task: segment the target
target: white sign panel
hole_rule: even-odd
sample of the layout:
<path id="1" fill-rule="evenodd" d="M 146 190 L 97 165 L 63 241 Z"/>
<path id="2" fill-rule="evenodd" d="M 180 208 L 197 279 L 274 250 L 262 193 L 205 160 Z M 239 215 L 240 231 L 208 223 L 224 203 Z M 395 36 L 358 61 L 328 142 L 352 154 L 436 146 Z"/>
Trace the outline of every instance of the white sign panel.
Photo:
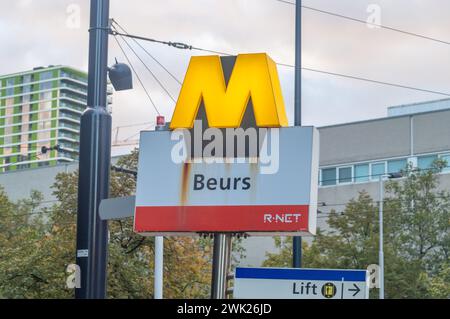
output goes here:
<path id="1" fill-rule="evenodd" d="M 181 135 L 174 131 L 141 132 L 136 198 L 135 221 L 135 231 L 144 235 L 223 232 L 243 232 L 255 235 L 279 234 L 288 235 L 314 235 L 316 230 L 317 193 L 318 177 L 318 156 L 319 138 L 318 131 L 312 127 L 289 127 L 277 129 L 267 129 L 264 145 L 268 145 L 268 149 L 253 162 L 208 162 L 203 157 L 200 162 L 192 161 L 178 161 L 177 154 L 182 148 L 184 141 Z"/>
<path id="2" fill-rule="evenodd" d="M 269 268 L 236 268 L 234 287 L 234 298 L 239 299 L 368 299 L 369 295 L 369 275 L 367 270 L 337 270 L 315 269 Z"/>

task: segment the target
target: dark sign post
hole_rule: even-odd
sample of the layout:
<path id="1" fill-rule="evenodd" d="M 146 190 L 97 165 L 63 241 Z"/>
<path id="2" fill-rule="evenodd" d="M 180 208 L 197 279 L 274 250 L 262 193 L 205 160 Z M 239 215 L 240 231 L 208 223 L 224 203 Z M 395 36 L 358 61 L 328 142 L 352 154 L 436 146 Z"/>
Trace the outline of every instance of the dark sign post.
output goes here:
<path id="1" fill-rule="evenodd" d="M 296 0 L 296 9 L 295 42 L 295 101 L 294 124 L 296 126 L 301 126 L 301 75 L 301 29 L 302 31 L 301 22 L 302 3 L 301 0 Z M 302 250 L 302 239 L 299 235 L 293 238 L 293 268 L 301 268 Z"/>
<path id="2" fill-rule="evenodd" d="M 106 297 L 106 275 L 108 234 L 107 221 L 100 219 L 98 212 L 100 201 L 108 197 L 111 144 L 111 117 L 106 108 L 107 104 L 107 65 L 109 22 L 109 0 L 91 0 L 91 9 L 89 47 L 89 63 L 87 107 L 80 120 L 80 148 L 77 229 L 77 254 L 76 261 L 81 271 L 81 286 L 75 290 L 75 298 L 86 299 L 100 299 Z"/>

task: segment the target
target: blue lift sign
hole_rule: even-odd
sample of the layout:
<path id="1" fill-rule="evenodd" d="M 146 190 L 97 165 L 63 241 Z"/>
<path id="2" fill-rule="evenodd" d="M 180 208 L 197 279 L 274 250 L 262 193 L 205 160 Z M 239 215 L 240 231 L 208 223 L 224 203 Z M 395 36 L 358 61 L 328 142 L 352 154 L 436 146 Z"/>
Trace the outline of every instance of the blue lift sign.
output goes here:
<path id="1" fill-rule="evenodd" d="M 367 299 L 369 296 L 369 275 L 367 270 L 338 270 L 314 269 L 273 268 L 236 268 L 234 286 L 234 298 L 257 299 L 261 298 L 272 299 Z"/>

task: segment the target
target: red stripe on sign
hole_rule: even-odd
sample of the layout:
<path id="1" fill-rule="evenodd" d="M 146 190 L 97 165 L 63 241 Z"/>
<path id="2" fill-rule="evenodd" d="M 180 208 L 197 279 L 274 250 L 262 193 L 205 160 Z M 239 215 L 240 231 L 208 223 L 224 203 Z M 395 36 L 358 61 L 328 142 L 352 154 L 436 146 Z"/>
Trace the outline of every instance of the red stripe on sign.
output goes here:
<path id="1" fill-rule="evenodd" d="M 160 206 L 156 207 L 150 206 L 142 206 L 136 207 L 135 214 L 135 232 L 251 232 L 289 232 L 308 231 L 308 205 L 273 205 L 267 206 Z"/>

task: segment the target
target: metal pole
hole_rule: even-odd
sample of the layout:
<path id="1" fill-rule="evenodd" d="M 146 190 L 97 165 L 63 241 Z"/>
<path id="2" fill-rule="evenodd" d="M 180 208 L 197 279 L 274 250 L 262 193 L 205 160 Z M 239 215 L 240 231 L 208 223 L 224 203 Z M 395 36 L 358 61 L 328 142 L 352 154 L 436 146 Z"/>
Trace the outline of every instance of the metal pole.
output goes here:
<path id="1" fill-rule="evenodd" d="M 156 236 L 155 239 L 155 260 L 154 283 L 154 299 L 162 299 L 163 297 L 163 255 L 164 241 L 164 237 L 160 236 Z"/>
<path id="2" fill-rule="evenodd" d="M 294 108 L 295 106 L 294 119 L 294 126 L 301 126 L 302 124 L 301 118 L 302 114 L 301 109 L 301 98 L 302 80 L 301 78 L 302 72 L 302 21 L 301 17 L 302 11 L 302 0 L 296 0 L 296 10 L 295 33 L 295 101 Z"/>
<path id="3" fill-rule="evenodd" d="M 229 264 L 230 264 L 231 237 L 232 235 L 220 233 L 214 235 L 213 263 L 212 267 L 213 271 L 212 275 L 211 298 L 214 299 L 225 299 L 227 287 L 226 287 Z"/>
<path id="4" fill-rule="evenodd" d="M 301 36 L 302 28 L 301 24 L 302 0 L 296 0 L 296 11 L 295 34 L 295 99 L 294 126 L 302 126 L 301 119 L 301 69 L 302 65 L 301 58 Z M 299 236 L 295 236 L 293 239 L 293 268 L 301 268 L 302 252 L 302 238 Z"/>
<path id="5" fill-rule="evenodd" d="M 379 287 L 380 287 L 379 294 L 379 299 L 384 299 L 384 263 L 383 240 L 383 210 L 384 194 L 383 175 L 380 175 L 379 182 L 379 265 L 380 269 L 379 282 L 380 280 Z"/>
<path id="6" fill-rule="evenodd" d="M 91 5 L 89 47 L 89 65 L 87 107 L 80 119 L 80 143 L 78 197 L 77 234 L 77 254 L 76 261 L 81 271 L 81 287 L 75 290 L 75 297 L 81 299 L 99 299 L 106 298 L 106 277 L 108 233 L 107 222 L 100 219 L 98 213 L 98 208 L 101 200 L 108 197 L 109 189 L 109 180 L 111 149 L 111 117 L 106 108 L 107 104 L 107 70 L 109 11 L 109 0 L 91 0 Z"/>
<path id="7" fill-rule="evenodd" d="M 164 246 L 164 236 L 155 236 L 155 251 L 154 274 L 154 299 L 163 299 L 163 278 L 164 270 L 163 272 Z M 157 124 L 155 127 L 155 131 L 164 131 L 168 129 L 163 116 L 157 116 Z"/>

